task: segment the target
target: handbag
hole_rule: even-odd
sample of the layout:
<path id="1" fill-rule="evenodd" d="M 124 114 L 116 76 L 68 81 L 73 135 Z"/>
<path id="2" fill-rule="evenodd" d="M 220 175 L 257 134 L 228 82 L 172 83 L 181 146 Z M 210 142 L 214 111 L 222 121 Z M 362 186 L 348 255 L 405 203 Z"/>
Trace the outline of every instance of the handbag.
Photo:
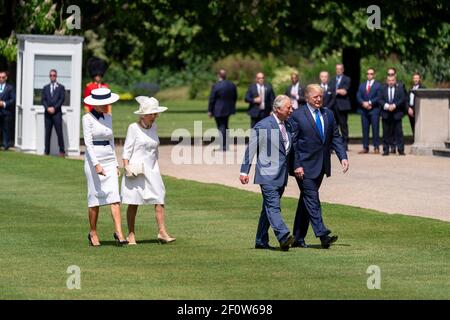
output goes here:
<path id="1" fill-rule="evenodd" d="M 144 174 L 144 163 L 142 162 L 140 163 L 135 163 L 129 164 L 125 167 L 126 177 L 136 177 L 139 175 Z"/>

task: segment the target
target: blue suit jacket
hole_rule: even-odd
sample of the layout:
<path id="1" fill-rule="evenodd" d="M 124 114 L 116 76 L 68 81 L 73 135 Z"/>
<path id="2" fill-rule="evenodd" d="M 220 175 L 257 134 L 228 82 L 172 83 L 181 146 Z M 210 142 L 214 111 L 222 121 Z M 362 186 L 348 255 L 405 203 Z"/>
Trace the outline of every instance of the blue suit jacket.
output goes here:
<path id="1" fill-rule="evenodd" d="M 13 115 L 15 110 L 15 92 L 13 86 L 7 83 L 6 82 L 4 89 L 0 95 L 0 100 L 5 102 L 6 106 L 0 108 L 0 115 Z"/>
<path id="2" fill-rule="evenodd" d="M 331 89 L 333 92 L 335 97 L 333 107 L 335 110 L 344 111 L 350 111 L 351 109 L 351 104 L 349 96 L 349 91 L 351 83 L 351 79 L 347 76 L 346 75 L 342 75 L 341 81 L 339 83 L 338 87 L 336 88 L 336 77 L 333 78 L 330 82 Z M 336 94 L 336 89 L 342 89 L 346 89 L 347 93 L 348 94 L 344 96 Z"/>
<path id="3" fill-rule="evenodd" d="M 330 108 L 330 110 L 333 106 L 335 97 L 335 91 L 331 90 L 332 88 L 330 82 L 328 82 L 327 85 L 327 89 L 328 90 L 324 91 L 323 98 L 323 102 L 322 107 L 325 108 Z M 318 85 L 321 85 L 319 82 Z"/>
<path id="4" fill-rule="evenodd" d="M 372 108 L 369 112 L 369 113 L 374 112 L 379 112 L 380 108 L 379 101 L 380 92 L 382 87 L 380 83 L 378 81 L 374 81 L 370 91 L 368 94 L 366 91 L 366 90 L 367 81 L 361 83 L 358 89 L 357 94 L 357 100 L 360 106 L 361 107 L 357 109 L 359 113 L 368 111 L 361 106 L 364 101 L 371 101 L 372 107 Z"/>
<path id="5" fill-rule="evenodd" d="M 396 109 L 392 112 L 390 111 L 384 110 L 384 105 L 389 102 L 388 91 L 388 86 L 384 85 L 380 91 L 379 102 L 381 110 L 381 118 L 386 119 L 390 116 L 388 115 L 393 115 L 394 119 L 399 120 L 404 116 L 405 112 L 405 103 L 406 99 L 404 87 L 402 85 L 398 85 L 395 87 L 394 98 L 392 103 L 396 105 Z"/>
<path id="6" fill-rule="evenodd" d="M 259 107 L 260 105 L 253 102 L 254 98 L 259 96 L 256 83 L 252 83 L 249 87 L 247 92 L 245 96 L 245 101 L 249 103 L 248 112 L 249 115 L 254 118 L 259 117 L 260 113 Z M 275 101 L 275 95 L 271 85 L 266 83 L 264 85 L 265 91 L 265 95 L 264 99 L 265 103 L 265 116 L 268 116 L 272 110 L 274 99 Z"/>
<path id="7" fill-rule="evenodd" d="M 236 88 L 235 84 L 227 80 L 223 80 L 215 83 L 212 87 L 209 99 L 208 112 L 212 113 L 214 117 L 224 117 L 229 116 L 236 113 L 237 88 Z"/>
<path id="8" fill-rule="evenodd" d="M 285 125 L 289 140 L 290 149 L 286 151 L 284 145 L 278 123 L 273 115 L 271 115 L 258 122 L 251 131 L 249 144 L 246 149 L 240 172 L 248 174 L 250 170 L 252 161 L 256 153 L 257 157 L 254 184 L 265 184 L 281 187 L 287 185 L 288 175 L 288 155 L 292 147 L 292 140 L 290 123 L 285 120 Z"/>
<path id="9" fill-rule="evenodd" d="M 338 130 L 332 111 L 327 108 L 321 108 L 321 112 L 324 120 L 324 141 L 322 141 L 319 131 L 316 126 L 315 121 L 307 105 L 303 105 L 299 109 L 295 110 L 288 121 L 290 122 L 293 134 L 294 168 L 304 167 L 304 178 L 315 179 L 322 173 L 322 168 L 327 176 L 331 176 L 331 147 L 335 150 L 339 160 L 347 159 L 347 154 L 341 137 Z"/>
<path id="10" fill-rule="evenodd" d="M 55 89 L 55 91 L 52 98 L 50 91 L 50 84 L 47 84 L 43 89 L 42 93 L 41 102 L 45 109 L 45 114 L 48 114 L 48 110 L 47 112 L 48 107 L 53 106 L 55 109 L 55 113 L 53 114 L 57 114 L 61 112 L 61 107 L 64 101 L 65 97 L 65 89 L 63 85 L 59 83 L 57 83 L 58 85 Z"/>

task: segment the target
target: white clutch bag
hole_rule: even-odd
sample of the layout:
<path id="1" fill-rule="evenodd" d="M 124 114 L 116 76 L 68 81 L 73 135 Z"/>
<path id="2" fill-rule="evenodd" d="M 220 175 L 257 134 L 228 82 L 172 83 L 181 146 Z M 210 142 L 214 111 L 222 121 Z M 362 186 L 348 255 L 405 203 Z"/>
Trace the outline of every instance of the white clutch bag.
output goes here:
<path id="1" fill-rule="evenodd" d="M 142 162 L 143 163 L 138 163 L 128 164 L 125 168 L 126 176 L 129 177 L 136 177 L 139 175 L 144 174 L 144 163 Z"/>

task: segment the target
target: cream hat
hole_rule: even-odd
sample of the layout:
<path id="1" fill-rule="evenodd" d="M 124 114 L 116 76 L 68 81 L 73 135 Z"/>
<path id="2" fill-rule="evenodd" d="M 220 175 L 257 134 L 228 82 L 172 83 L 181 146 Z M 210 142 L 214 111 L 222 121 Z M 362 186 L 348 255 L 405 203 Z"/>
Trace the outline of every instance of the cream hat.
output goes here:
<path id="1" fill-rule="evenodd" d="M 84 102 L 89 105 L 97 106 L 102 105 L 108 105 L 115 102 L 119 100 L 119 96 L 116 94 L 111 92 L 111 90 L 107 88 L 99 88 L 91 91 L 91 95 L 90 95 L 84 99 Z"/>
<path id="2" fill-rule="evenodd" d="M 167 107 L 160 106 L 158 100 L 152 97 L 140 96 L 139 96 L 134 99 L 140 104 L 139 109 L 133 113 L 143 115 L 158 113 L 159 113 L 163 112 L 167 110 Z"/>

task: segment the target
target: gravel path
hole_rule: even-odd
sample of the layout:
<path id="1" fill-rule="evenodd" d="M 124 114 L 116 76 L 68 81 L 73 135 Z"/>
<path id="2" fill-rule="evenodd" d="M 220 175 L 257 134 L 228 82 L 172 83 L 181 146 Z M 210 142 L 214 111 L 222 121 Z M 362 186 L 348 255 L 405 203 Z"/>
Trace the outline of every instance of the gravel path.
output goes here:
<path id="1" fill-rule="evenodd" d="M 416 156 L 408 154 L 410 147 L 406 147 L 407 156 L 390 155 L 386 157 L 380 155 L 368 154 L 360 155 L 356 153 L 362 148 L 358 145 L 350 145 L 349 157 L 350 169 L 347 174 L 343 175 L 336 156 L 332 155 L 332 177 L 324 179 L 320 192 L 321 201 L 372 209 L 388 213 L 395 213 L 439 219 L 450 222 L 450 158 L 446 158 L 430 156 Z M 172 153 L 177 150 L 172 146 L 159 146 L 159 162 L 162 174 L 175 177 L 209 183 L 215 183 L 260 193 L 259 186 L 254 184 L 242 185 L 239 181 L 239 163 L 242 158 L 243 146 L 235 147 L 235 152 L 221 153 L 214 153 L 219 164 L 174 164 Z M 288 185 L 284 196 L 298 198 L 299 192 L 295 179 L 290 176 Z M 226 157 L 237 154 L 238 161 L 227 164 L 220 164 L 219 159 L 226 163 Z M 121 147 L 117 148 L 118 159 L 120 159 Z M 252 166 L 250 178 L 253 179 L 254 170 Z M 197 155 L 207 150 L 203 148 Z M 192 151 L 192 158 L 196 152 Z"/>

